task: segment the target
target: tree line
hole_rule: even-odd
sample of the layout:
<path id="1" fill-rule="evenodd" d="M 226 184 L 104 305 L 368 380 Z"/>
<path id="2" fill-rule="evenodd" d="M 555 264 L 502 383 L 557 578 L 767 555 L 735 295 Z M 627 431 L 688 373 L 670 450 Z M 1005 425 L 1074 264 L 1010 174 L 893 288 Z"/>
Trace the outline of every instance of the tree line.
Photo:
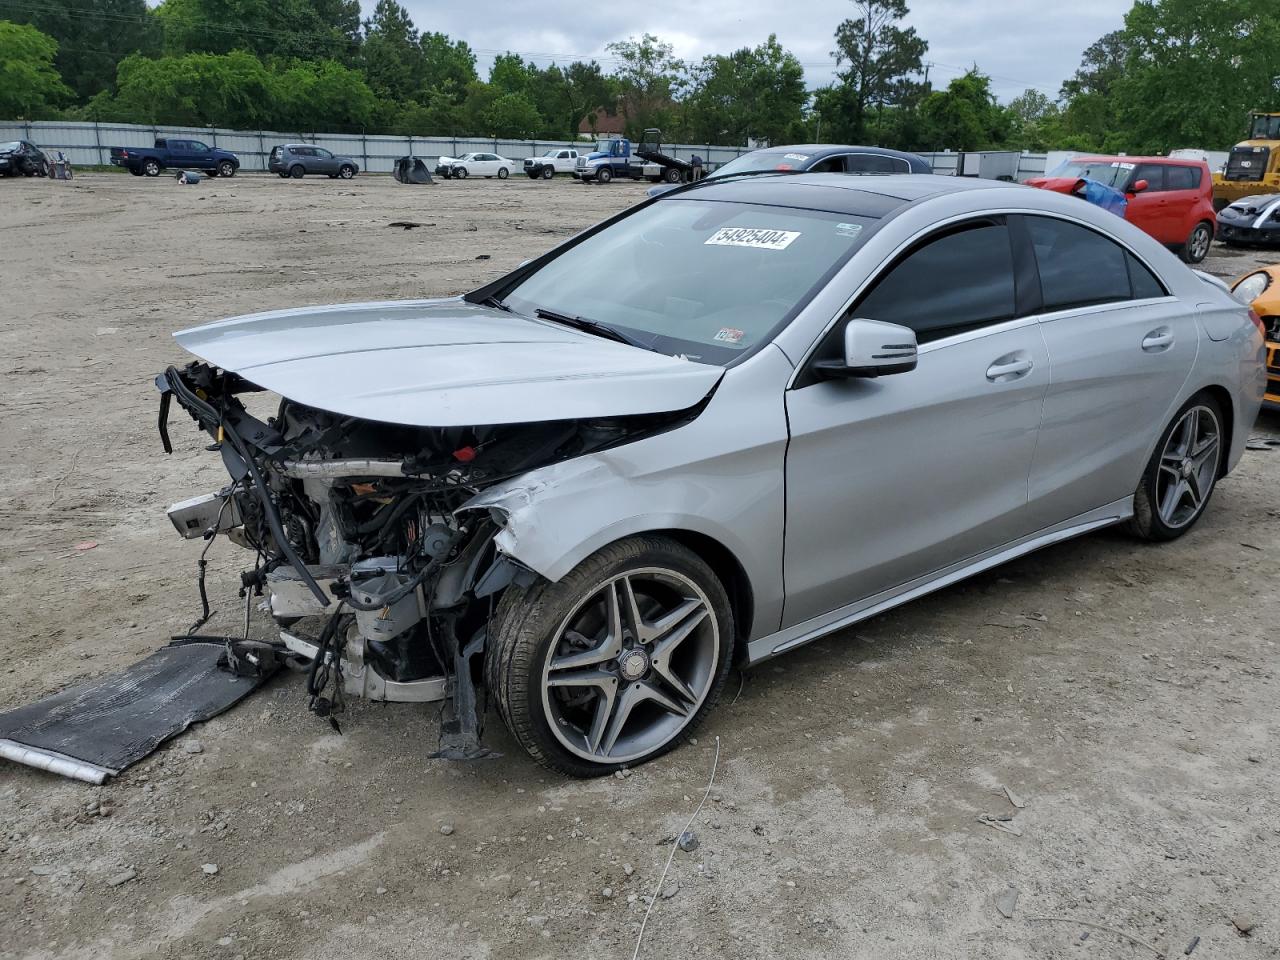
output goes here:
<path id="1" fill-rule="evenodd" d="M 477 71 L 477 56 L 465 40 L 419 29 L 398 0 L 381 0 L 364 20 L 357 0 L 164 0 L 152 9 L 145 0 L 0 0 L 0 118 L 72 119 L 304 131 L 330 130 L 565 140 L 616 116 L 633 137 L 646 127 L 660 127 L 669 141 L 733 144 L 816 141 L 877 144 L 909 150 L 1024 148 L 1159 152 L 1183 145 L 1219 149 L 1240 138 L 1248 109 L 1280 109 L 1280 4 L 1273 0 L 1136 0 L 1120 28 L 1085 49 L 1080 67 L 1055 95 L 1034 87 L 1002 104 L 977 64 L 942 86 L 931 80 L 927 40 L 906 24 L 907 0 L 852 0 L 853 14 L 833 31 L 834 80 L 810 91 L 800 61 L 772 35 L 756 46 L 686 62 L 675 56 L 672 44 L 650 34 L 610 43 L 605 58 L 542 66 L 511 51 L 495 57 L 485 79 Z"/>

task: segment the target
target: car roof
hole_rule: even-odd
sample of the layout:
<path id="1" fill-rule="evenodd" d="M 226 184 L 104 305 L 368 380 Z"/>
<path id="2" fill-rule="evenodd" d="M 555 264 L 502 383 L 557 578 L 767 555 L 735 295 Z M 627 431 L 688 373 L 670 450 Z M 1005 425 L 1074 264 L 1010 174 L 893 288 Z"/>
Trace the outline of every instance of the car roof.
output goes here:
<path id="1" fill-rule="evenodd" d="M 1139 163 L 1161 165 L 1182 165 L 1199 166 L 1204 165 L 1205 161 L 1195 158 L 1161 157 L 1149 156 L 1101 155 L 1073 156 L 1069 162 L 1114 162 Z"/>
<path id="2" fill-rule="evenodd" d="M 918 174 L 901 174 L 849 177 L 824 173 L 766 174 L 709 178 L 691 187 L 659 195 L 659 199 L 666 197 L 751 203 L 816 210 L 875 218 L 885 217 L 902 207 L 935 196 L 964 191 L 1008 187 L 1009 183 L 973 178 Z"/>

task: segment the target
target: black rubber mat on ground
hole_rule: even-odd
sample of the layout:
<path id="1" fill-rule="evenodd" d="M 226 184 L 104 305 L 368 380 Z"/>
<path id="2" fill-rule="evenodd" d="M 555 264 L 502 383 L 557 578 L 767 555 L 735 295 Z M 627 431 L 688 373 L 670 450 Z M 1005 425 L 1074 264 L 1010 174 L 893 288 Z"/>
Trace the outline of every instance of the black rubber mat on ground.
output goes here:
<path id="1" fill-rule="evenodd" d="M 0 714 L 0 757 L 92 782 L 101 782 L 107 776 L 117 774 L 154 751 L 160 744 L 184 731 L 193 722 L 204 721 L 226 710 L 259 687 L 267 678 L 239 677 L 218 668 L 217 662 L 224 649 L 220 643 L 193 642 L 168 646 L 115 675 L 95 680 L 60 692 L 35 703 Z"/>

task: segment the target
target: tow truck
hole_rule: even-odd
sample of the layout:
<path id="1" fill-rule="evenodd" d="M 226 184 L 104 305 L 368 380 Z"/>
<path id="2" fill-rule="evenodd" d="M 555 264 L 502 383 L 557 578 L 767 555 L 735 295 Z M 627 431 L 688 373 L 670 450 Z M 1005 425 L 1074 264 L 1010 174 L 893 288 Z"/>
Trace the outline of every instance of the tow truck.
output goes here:
<path id="1" fill-rule="evenodd" d="M 1250 115 L 1249 138 L 1232 147 L 1225 169 L 1213 175 L 1214 208 L 1220 210 L 1242 198 L 1265 194 L 1280 193 L 1280 112 L 1255 112 Z"/>
<path id="2" fill-rule="evenodd" d="M 628 138 L 617 136 L 598 141 L 595 150 L 586 155 L 580 155 L 573 171 L 575 179 L 605 183 L 619 177 L 655 182 L 677 183 L 693 179 L 697 168 L 692 163 L 664 153 L 661 144 L 661 132 L 656 127 L 644 130 L 642 138 L 633 151 L 631 142 Z"/>

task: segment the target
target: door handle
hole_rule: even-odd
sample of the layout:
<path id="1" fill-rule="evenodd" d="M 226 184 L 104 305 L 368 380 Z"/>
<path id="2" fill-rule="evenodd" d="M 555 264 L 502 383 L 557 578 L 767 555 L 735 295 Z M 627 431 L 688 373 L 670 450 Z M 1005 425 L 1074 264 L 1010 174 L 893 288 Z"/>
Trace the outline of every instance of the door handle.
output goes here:
<path id="1" fill-rule="evenodd" d="M 1148 333 L 1142 341 L 1141 346 L 1145 352 L 1156 352 L 1164 350 L 1173 345 L 1174 339 L 1172 331 L 1166 327 L 1162 327 Z"/>
<path id="2" fill-rule="evenodd" d="M 1001 358 L 990 365 L 986 372 L 986 378 L 992 382 L 1006 382 L 1024 376 L 1030 372 L 1034 366 L 1033 361 L 1027 358 L 1008 359 Z"/>

